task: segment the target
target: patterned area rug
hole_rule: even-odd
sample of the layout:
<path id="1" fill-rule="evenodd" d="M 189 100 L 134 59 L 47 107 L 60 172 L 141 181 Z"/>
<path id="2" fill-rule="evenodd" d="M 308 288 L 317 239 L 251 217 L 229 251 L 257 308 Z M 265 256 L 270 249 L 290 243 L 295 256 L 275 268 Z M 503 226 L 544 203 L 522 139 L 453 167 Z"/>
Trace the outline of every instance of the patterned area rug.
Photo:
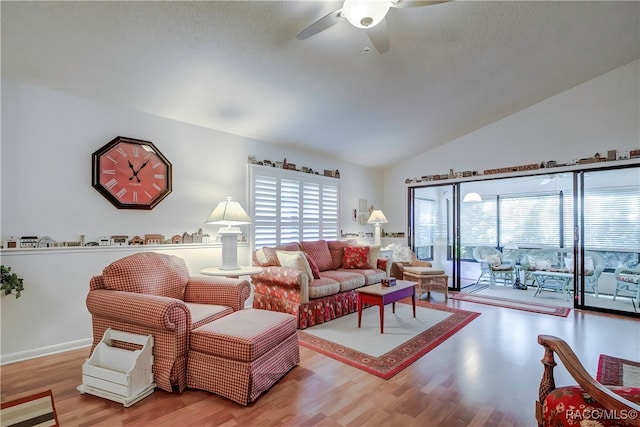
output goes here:
<path id="1" fill-rule="evenodd" d="M 391 305 L 385 307 L 384 335 L 379 332 L 379 307 L 370 307 L 363 310 L 363 320 L 361 329 L 357 325 L 357 312 L 305 330 L 298 331 L 300 345 L 321 353 L 342 362 L 384 379 L 389 379 L 446 340 L 481 314 L 432 304 L 416 300 L 416 318 L 412 318 L 411 301 L 408 297 L 396 304 L 396 314 L 391 313 Z M 380 354 L 381 348 L 384 353 Z"/>
<path id="2" fill-rule="evenodd" d="M 498 297 L 493 297 L 474 294 L 460 293 L 453 293 L 449 295 L 451 299 L 466 301 L 483 304 L 526 311 L 543 314 L 547 314 L 556 316 L 567 317 L 570 312 L 570 308 L 549 305 L 533 303 L 525 301 L 520 301 Z"/>
<path id="3" fill-rule="evenodd" d="M 613 386 L 640 387 L 640 363 L 606 355 L 600 355 L 596 380 L 604 385 Z"/>

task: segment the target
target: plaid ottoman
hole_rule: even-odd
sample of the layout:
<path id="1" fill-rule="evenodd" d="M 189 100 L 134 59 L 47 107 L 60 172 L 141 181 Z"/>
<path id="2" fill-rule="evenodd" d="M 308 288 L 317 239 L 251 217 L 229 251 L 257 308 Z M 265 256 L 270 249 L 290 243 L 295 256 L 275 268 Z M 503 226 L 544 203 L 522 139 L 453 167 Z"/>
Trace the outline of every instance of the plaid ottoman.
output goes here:
<path id="1" fill-rule="evenodd" d="M 243 405 L 254 401 L 300 361 L 298 342 L 296 317 L 289 314 L 256 309 L 243 309 L 192 330 L 187 365 L 187 387 L 205 390 L 225 397 Z"/>

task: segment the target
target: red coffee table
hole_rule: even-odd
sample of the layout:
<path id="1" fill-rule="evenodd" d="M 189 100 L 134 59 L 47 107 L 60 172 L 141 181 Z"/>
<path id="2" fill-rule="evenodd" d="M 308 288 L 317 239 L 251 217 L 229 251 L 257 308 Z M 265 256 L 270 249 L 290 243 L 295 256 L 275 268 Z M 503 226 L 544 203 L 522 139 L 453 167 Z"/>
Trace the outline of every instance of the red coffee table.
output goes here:
<path id="1" fill-rule="evenodd" d="M 401 280 L 397 280 L 395 286 L 387 287 L 377 284 L 363 287 L 356 289 L 358 296 L 358 327 L 361 327 L 362 310 L 364 304 L 379 305 L 380 315 L 380 332 L 383 333 L 384 327 L 384 306 L 392 302 L 392 310 L 395 314 L 395 302 L 409 296 L 412 298 L 413 312 L 413 317 L 416 318 L 415 292 L 416 282 Z"/>

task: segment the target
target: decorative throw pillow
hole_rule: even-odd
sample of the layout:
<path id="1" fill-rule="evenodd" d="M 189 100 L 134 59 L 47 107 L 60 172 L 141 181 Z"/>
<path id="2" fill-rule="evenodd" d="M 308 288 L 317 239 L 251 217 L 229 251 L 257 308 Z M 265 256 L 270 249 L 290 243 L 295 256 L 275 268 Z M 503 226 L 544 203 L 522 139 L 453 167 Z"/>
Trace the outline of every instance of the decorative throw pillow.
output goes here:
<path id="1" fill-rule="evenodd" d="M 536 264 L 536 268 L 540 270 L 547 270 L 551 269 L 552 266 L 550 261 L 543 259 L 539 260 L 538 260 Z"/>
<path id="2" fill-rule="evenodd" d="M 327 242 L 330 253 L 332 260 L 331 270 L 335 270 L 339 269 L 343 267 L 344 252 L 344 248 L 348 246 L 354 246 L 357 244 L 357 240 L 353 239 L 351 239 L 344 241 L 337 240 L 335 241 L 331 240 Z"/>
<path id="3" fill-rule="evenodd" d="M 348 246 L 343 249 L 344 251 L 343 268 L 348 269 L 369 269 L 369 246 Z"/>
<path id="4" fill-rule="evenodd" d="M 314 260 L 318 267 L 319 271 L 323 271 L 330 270 L 332 266 L 332 259 L 330 251 L 326 240 L 320 240 L 316 241 L 304 241 L 300 243 L 302 249 L 308 256 Z"/>
<path id="5" fill-rule="evenodd" d="M 378 260 L 380 253 L 380 249 L 381 251 L 380 245 L 372 245 L 374 246 L 369 246 L 369 258 L 368 256 L 369 263 L 369 267 L 373 269 L 377 268 Z"/>
<path id="6" fill-rule="evenodd" d="M 574 261 L 572 257 L 570 258 L 568 257 L 564 259 L 565 264 L 565 268 L 570 272 L 573 272 L 574 270 Z"/>
<path id="7" fill-rule="evenodd" d="M 276 255 L 276 248 L 266 247 L 266 246 L 260 249 L 255 252 L 255 256 L 257 261 L 259 265 L 263 267 L 270 266 L 280 266 L 278 259 Z"/>
<path id="8" fill-rule="evenodd" d="M 302 250 L 298 242 L 292 242 L 290 243 L 286 243 L 282 245 L 275 248 L 276 250 L 287 251 L 300 251 Z"/>
<path id="9" fill-rule="evenodd" d="M 314 279 L 319 279 L 321 278 L 319 273 L 320 271 L 314 259 L 305 252 L 305 255 L 311 269 L 312 273 Z"/>
<path id="10" fill-rule="evenodd" d="M 392 261 L 397 262 L 412 262 L 412 256 L 411 247 L 404 245 L 398 245 L 393 248 Z"/>
<path id="11" fill-rule="evenodd" d="M 298 270 L 307 274 L 311 280 L 314 276 L 306 256 L 303 251 L 281 251 L 277 250 L 276 255 L 278 259 L 281 266 Z"/>
<path id="12" fill-rule="evenodd" d="M 486 257 L 486 260 L 491 266 L 496 267 L 501 265 L 502 263 L 500 254 L 493 254 Z"/>
<path id="13" fill-rule="evenodd" d="M 593 257 L 585 257 L 584 262 L 585 262 L 584 267 L 585 271 L 593 272 L 595 268 L 594 267 Z"/>
<path id="14" fill-rule="evenodd" d="M 534 255 L 529 255 L 528 258 L 528 263 L 531 269 L 541 269 L 548 268 L 550 267 L 550 263 L 545 257 Z"/>

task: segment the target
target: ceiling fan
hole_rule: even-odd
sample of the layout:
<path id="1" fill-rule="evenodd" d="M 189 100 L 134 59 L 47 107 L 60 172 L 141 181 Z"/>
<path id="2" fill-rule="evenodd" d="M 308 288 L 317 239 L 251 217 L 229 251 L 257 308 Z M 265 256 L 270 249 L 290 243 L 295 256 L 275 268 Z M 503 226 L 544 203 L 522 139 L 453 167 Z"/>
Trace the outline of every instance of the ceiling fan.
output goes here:
<path id="1" fill-rule="evenodd" d="M 297 35 L 296 38 L 300 40 L 304 40 L 333 26 L 345 18 L 355 27 L 367 30 L 367 35 L 378 52 L 382 54 L 388 51 L 390 47 L 389 42 L 389 36 L 385 18 L 390 8 L 403 8 L 427 6 L 447 2 L 452 0 L 431 1 L 419 0 L 371 0 L 367 1 L 355 0 L 345 0 L 342 8 L 329 13 L 312 24 Z"/>

